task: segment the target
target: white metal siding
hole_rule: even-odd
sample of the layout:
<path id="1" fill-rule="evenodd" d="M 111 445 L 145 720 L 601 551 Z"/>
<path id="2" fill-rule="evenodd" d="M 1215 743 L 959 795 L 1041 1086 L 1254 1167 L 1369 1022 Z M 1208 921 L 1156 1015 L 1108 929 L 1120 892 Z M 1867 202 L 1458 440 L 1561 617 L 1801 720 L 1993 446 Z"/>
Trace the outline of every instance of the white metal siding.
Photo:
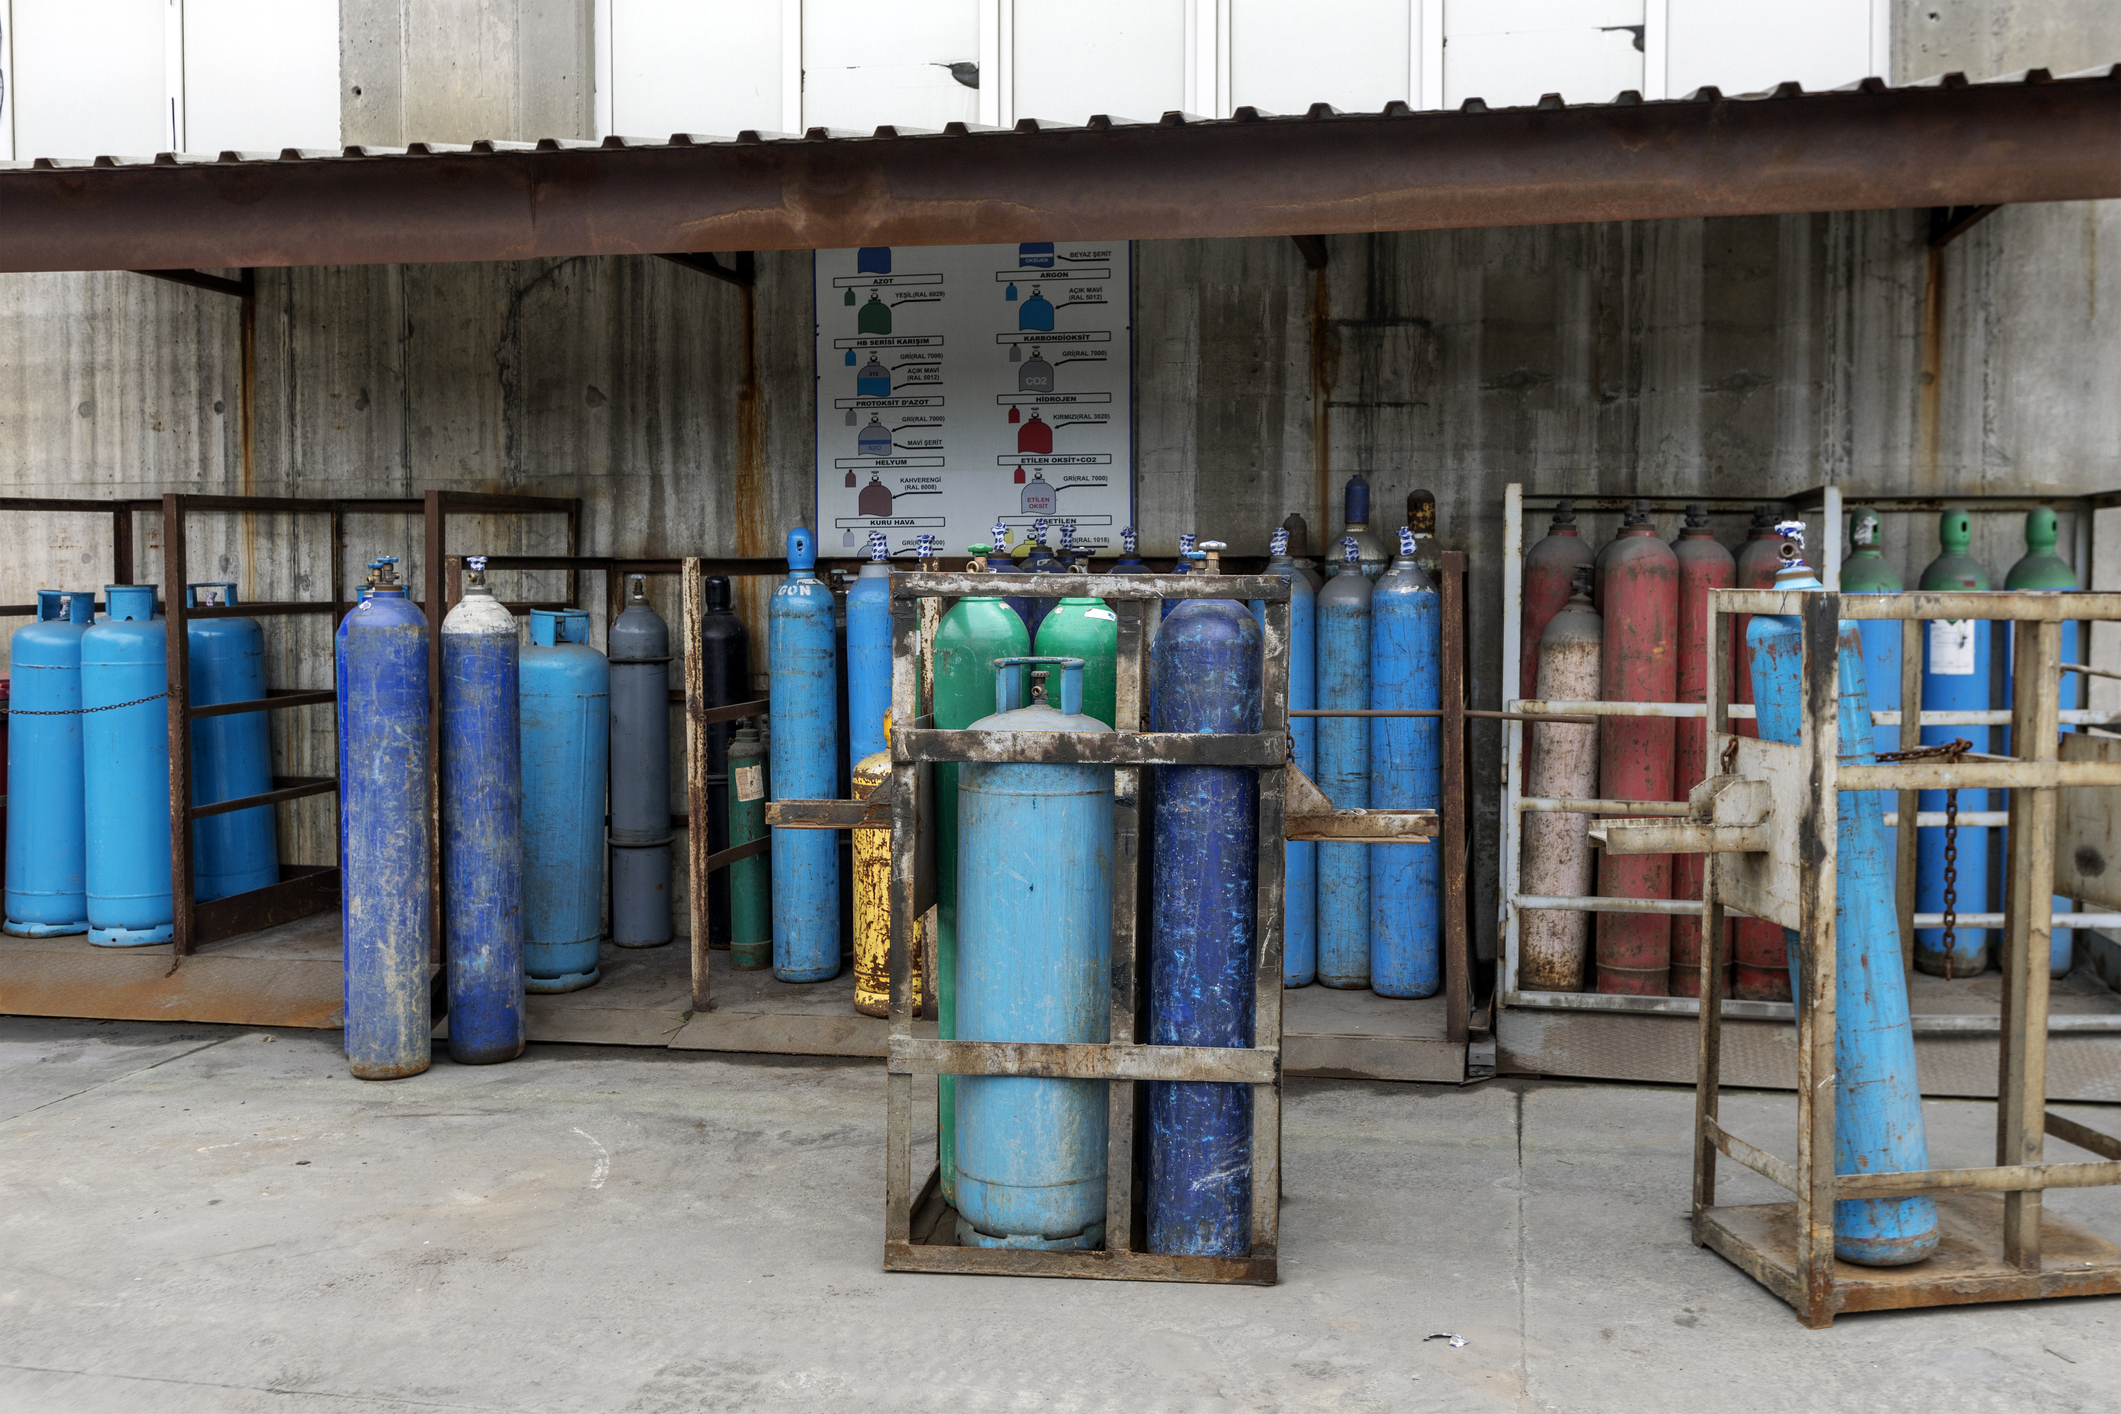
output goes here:
<path id="1" fill-rule="evenodd" d="M 1153 120 L 1164 112 L 1186 108 L 1188 6 L 1184 0 L 1014 0 L 1013 53 L 1014 116 L 1078 123 L 1095 114 Z"/>
<path id="2" fill-rule="evenodd" d="M 15 71 L 8 76 L 14 92 L 16 152 L 22 157 L 150 154 L 170 148 L 171 119 L 167 105 L 164 0 L 13 0 Z"/>
<path id="3" fill-rule="evenodd" d="M 1643 89 L 1645 0 L 1446 0 L 1444 18 L 1446 39 L 1443 73 L 1445 107 L 1478 96 L 1494 107 L 1535 103 L 1545 93 L 1556 92 L 1572 103 L 1606 102 L 1622 91 Z"/>
<path id="4" fill-rule="evenodd" d="M 684 132 L 731 136 L 745 129 L 776 131 L 783 127 L 783 5 L 759 0 L 610 0 L 608 80 L 611 86 L 609 132 L 653 139 Z"/>
<path id="5" fill-rule="evenodd" d="M 978 120 L 978 91 L 957 83 L 947 66 L 951 62 L 976 62 L 979 56 L 979 9 L 976 0 L 926 0 L 919 4 L 891 3 L 887 0 L 802 0 L 803 124 L 868 131 L 881 124 L 936 129 L 951 121 L 969 122 Z"/>
<path id="6" fill-rule="evenodd" d="M 276 150 L 287 147 L 328 148 L 340 145 L 338 0 L 183 0 L 184 145 L 191 151 Z"/>
<path id="7" fill-rule="evenodd" d="M 1410 26 L 1419 26 L 1410 0 L 1310 0 L 1300 7 L 1281 0 L 1230 0 L 1230 78 L 1232 106 L 1252 106 L 1271 113 L 1300 113 L 1319 101 L 1348 112 L 1376 112 L 1390 101 L 1412 101 Z"/>
<path id="8" fill-rule="evenodd" d="M 1871 61 L 1872 17 L 1868 0 L 1776 0 L 1772 5 L 1755 0 L 1664 0 L 1668 7 L 1668 95 L 1676 98 L 1709 84 L 1729 94 L 1767 90 L 1784 81 L 1796 80 L 1810 90 L 1834 88 L 1880 72 Z"/>

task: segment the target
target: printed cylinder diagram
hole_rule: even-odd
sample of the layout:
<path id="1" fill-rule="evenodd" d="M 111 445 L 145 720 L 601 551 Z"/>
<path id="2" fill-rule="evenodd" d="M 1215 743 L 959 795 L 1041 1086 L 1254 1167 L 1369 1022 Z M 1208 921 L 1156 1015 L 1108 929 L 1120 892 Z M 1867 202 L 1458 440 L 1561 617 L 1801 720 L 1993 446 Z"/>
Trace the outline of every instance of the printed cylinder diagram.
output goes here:
<path id="1" fill-rule="evenodd" d="M 858 505 L 858 514 L 865 517 L 887 517 L 892 514 L 893 498 L 892 492 L 882 483 L 878 472 L 871 470 L 871 480 L 861 489 Z"/>
<path id="2" fill-rule="evenodd" d="M 1043 359 L 1035 348 L 1029 358 L 1020 365 L 1018 376 L 1018 390 L 1023 393 L 1038 394 L 1051 394 L 1054 390 L 1054 370 L 1052 365 Z"/>
<path id="3" fill-rule="evenodd" d="M 1025 484 L 1020 496 L 1022 514 L 1053 516 L 1057 509 L 1057 498 L 1054 488 L 1044 480 L 1042 472 L 1034 472 L 1031 480 Z"/>
<path id="4" fill-rule="evenodd" d="M 891 455 L 893 448 L 892 434 L 890 430 L 882 426 L 876 414 L 872 413 L 868 424 L 861 429 L 858 439 L 857 454 L 866 457 L 882 457 Z"/>
<path id="5" fill-rule="evenodd" d="M 1035 409 L 1029 418 L 1018 427 L 1017 450 L 1020 454 L 1051 454 L 1053 450 L 1052 426 L 1043 421 Z"/>
<path id="6" fill-rule="evenodd" d="M 1018 327 L 1020 331 L 1052 332 L 1054 328 L 1054 307 L 1041 292 L 1034 290 L 1030 297 L 1019 305 Z"/>
<path id="7" fill-rule="evenodd" d="M 888 397 L 892 391 L 890 374 L 873 353 L 867 362 L 859 371 L 857 376 L 856 395 L 860 397 Z"/>
<path id="8" fill-rule="evenodd" d="M 872 292 L 867 303 L 861 306 L 858 316 L 858 333 L 862 335 L 890 335 L 893 331 L 893 315 L 890 307 L 884 304 L 876 293 Z"/>

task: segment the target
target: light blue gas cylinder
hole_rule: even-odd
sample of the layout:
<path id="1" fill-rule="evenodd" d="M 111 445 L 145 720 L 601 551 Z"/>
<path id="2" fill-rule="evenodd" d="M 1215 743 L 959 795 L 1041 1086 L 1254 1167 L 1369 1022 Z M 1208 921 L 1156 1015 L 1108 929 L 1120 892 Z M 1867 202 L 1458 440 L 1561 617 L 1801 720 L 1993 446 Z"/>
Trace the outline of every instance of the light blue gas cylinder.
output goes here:
<path id="1" fill-rule="evenodd" d="M 1286 844 L 1284 942 L 1284 984 L 1293 988 L 1311 984 L 1317 977 L 1316 903 L 1317 881 L 1316 842 L 1292 841 Z M 1270 539 L 1271 558 L 1265 572 L 1290 580 L 1290 640 L 1288 646 L 1288 705 L 1293 711 L 1316 708 L 1315 589 L 1289 556 L 1289 531 L 1277 528 Z M 1316 781 L 1317 718 L 1291 717 L 1290 724 L 1292 758 L 1299 769 Z M 1265 628 L 1265 601 L 1253 601 L 1254 620 Z"/>
<path id="2" fill-rule="evenodd" d="M 521 651 L 519 664 L 525 989 L 537 993 L 576 991 L 599 981 L 598 951 L 602 933 L 608 757 L 610 670 L 605 656 L 589 645 L 589 616 L 581 609 L 531 610 L 530 645 Z"/>
<path id="3" fill-rule="evenodd" d="M 1442 986 L 1440 846 L 1430 843 L 1369 845 L 1370 968 L 1372 989 L 1385 997 L 1420 998 L 1434 995 Z M 1437 587 L 1416 561 L 1417 540 L 1409 527 L 1401 526 L 1398 555 L 1372 588 L 1370 657 L 1372 709 L 1435 710 L 1440 706 L 1441 609 Z M 1440 804 L 1439 720 L 1433 718 L 1368 718 L 1371 808 L 1434 811 Z"/>
<path id="4" fill-rule="evenodd" d="M 956 981 L 956 1036 L 969 1041 L 1104 1043 L 1110 1036 L 1111 901 L 1114 772 L 1109 766 L 965 762 L 958 782 L 960 860 Z M 955 1092 L 957 1236 L 963 1246 L 1093 1250 L 1105 1239 L 1108 1087 L 1104 1081 L 959 1076 Z M 1110 728 L 1081 712 L 1081 659 L 1010 657 L 996 660 L 997 712 L 970 724 L 975 731 L 1105 733 Z M 1020 697 L 1024 663 L 1060 668 L 1046 702 L 1025 705 Z"/>
<path id="5" fill-rule="evenodd" d="M 789 575 L 775 590 L 769 604 L 769 666 L 771 709 L 770 781 L 774 799 L 836 798 L 841 762 L 836 703 L 836 651 L 831 590 L 815 576 L 816 540 L 810 529 L 796 528 L 787 537 Z M 839 843 L 836 830 L 773 829 L 774 974 L 782 982 L 815 982 L 836 977 L 841 963 Z"/>
<path id="6" fill-rule="evenodd" d="M 890 710 L 892 697 L 892 628 L 887 536 L 881 532 L 868 532 L 868 560 L 848 591 L 846 599 L 850 743 L 847 751 L 850 765 L 886 748 L 883 719 Z"/>
<path id="7" fill-rule="evenodd" d="M 1984 711 L 1990 709 L 1991 625 L 1987 620 L 1932 620 L 1924 624 L 1923 711 Z M 1949 882 L 1956 914 L 1989 912 L 1988 831 L 1983 827 L 1961 825 L 1956 831 L 1956 848 L 1950 860 L 1944 827 L 1918 830 L 1917 913 L 1943 913 Z M 1971 529 L 1969 512 L 1952 508 L 1940 516 L 1940 555 L 1923 572 L 1920 589 L 1944 591 L 1988 591 L 1991 585 L 1985 570 L 1969 552 Z M 1989 930 L 1959 925 L 1948 949 L 1941 928 L 1915 930 L 1915 964 L 1927 973 L 1966 979 L 1980 974 L 1986 967 Z M 1938 725 L 1921 727 L 1920 744 L 1930 746 L 1964 738 L 1977 754 L 1990 751 L 1990 728 L 1980 725 Z M 1963 813 L 1988 810 L 1989 792 L 1980 788 L 1957 791 L 1957 809 Z M 1946 810 L 1946 791 L 1919 792 L 1919 809 L 1927 813 Z"/>
<path id="8" fill-rule="evenodd" d="M 280 880 L 274 808 L 265 805 L 197 820 L 194 824 L 194 897 L 201 902 L 264 888 Z M 266 713 L 254 712 L 198 719 L 192 725 L 192 790 L 195 804 L 202 805 L 263 794 L 273 789 L 270 731 Z M 194 706 L 263 699 L 266 695 L 263 632 L 258 620 L 246 616 L 187 619 L 190 696 Z M 236 606 L 237 584 L 227 581 L 186 585 L 186 609 Z"/>
<path id="9" fill-rule="evenodd" d="M 1362 571 L 1359 541 L 1348 536 L 1341 541 L 1342 557 L 1316 597 L 1317 663 L 1317 701 L 1320 709 L 1368 710 L 1370 705 L 1372 582 Z M 1330 988 L 1361 989 L 1370 986 L 1370 852 L 1376 845 L 1320 842 L 1317 853 L 1317 981 Z M 1370 801 L 1368 720 L 1355 717 L 1318 718 L 1316 784 L 1336 809 L 1367 809 Z"/>
<path id="10" fill-rule="evenodd" d="M 6 847 L 5 932 L 30 937 L 82 933 L 88 926 L 85 890 L 84 765 L 81 666 L 82 640 L 94 615 L 94 593 L 39 590 L 36 621 L 16 631 L 10 641 L 12 681 L 8 738 L 8 792 L 14 808 L 7 813 Z"/>
<path id="11" fill-rule="evenodd" d="M 1927 1170 L 1929 1163 L 1895 906 L 1895 868 L 1875 791 L 1839 793 L 1835 877 L 1835 1173 L 1846 1174 Z M 1924 1260 L 1938 1245 L 1938 1218 L 1932 1198 L 1922 1197 L 1836 1201 L 1834 1214 L 1835 1252 L 1842 1261 L 1891 1267 Z M 1746 629 L 1760 738 L 1794 745 L 1800 739 L 1804 690 L 1801 622 L 1795 617 L 1755 615 Z M 1864 646 L 1856 621 L 1842 621 L 1839 631 L 1839 761 L 1843 766 L 1875 763 L 1863 665 Z M 1799 561 L 1780 571 L 1775 586 L 1779 590 L 1819 589 L 1819 583 Z M 1788 931 L 1794 994 L 1804 1006 L 1809 992 L 1794 933 Z M 1788 522 L 1777 530 L 1801 538 L 1802 525 Z"/>
<path id="12" fill-rule="evenodd" d="M 422 1073 L 430 1064 L 432 1027 L 430 970 L 431 848 L 429 797 L 429 660 L 427 620 L 395 577 L 394 558 L 381 559 L 370 595 L 347 616 L 341 696 L 347 720 L 340 802 L 345 822 L 343 885 L 345 895 L 346 1047 L 351 1074 L 362 1079 L 393 1079 Z"/>
<path id="13" fill-rule="evenodd" d="M 108 616 L 88 627 L 81 640 L 87 909 L 91 944 L 127 948 L 171 941 L 173 935 L 171 877 L 166 632 L 154 585 L 107 586 Z"/>
<path id="14" fill-rule="evenodd" d="M 471 575 L 462 600 L 446 615 L 441 628 L 441 810 L 450 1054 L 460 1065 L 505 1062 L 521 1054 L 526 1040 L 523 944 L 523 877 L 519 643 L 515 619 L 484 582 L 484 557 L 468 558 Z"/>
<path id="15" fill-rule="evenodd" d="M 1876 512 L 1865 509 L 1850 513 L 1850 537 L 1853 548 L 1841 566 L 1840 588 L 1843 593 L 1898 593 L 1904 589 L 1903 581 L 1880 549 L 1880 520 Z M 1874 711 L 1898 711 L 1901 707 L 1901 656 L 1903 620 L 1864 620 L 1861 625 L 1868 696 Z M 1873 738 L 1877 751 L 1897 751 L 1901 728 L 1890 725 L 1874 725 Z M 1880 793 L 1880 810 L 1897 809 L 1896 803 Z M 1897 837 L 1897 826 L 1886 826 L 1889 842 Z"/>

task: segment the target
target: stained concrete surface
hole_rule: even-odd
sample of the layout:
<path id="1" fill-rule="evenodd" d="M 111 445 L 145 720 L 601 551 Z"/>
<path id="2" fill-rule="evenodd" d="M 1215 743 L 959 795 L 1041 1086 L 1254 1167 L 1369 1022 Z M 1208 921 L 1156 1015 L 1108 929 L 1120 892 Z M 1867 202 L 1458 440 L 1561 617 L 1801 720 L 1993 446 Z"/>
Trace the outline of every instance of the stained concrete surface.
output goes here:
<path id="1" fill-rule="evenodd" d="M 822 1409 L 1231 1410 L 2107 1410 L 2121 1405 L 2120 1305 L 2110 1299 L 1851 1317 L 1819 1333 L 1685 1235 L 1687 1091 L 1515 1081 L 1460 1088 L 1322 1081 L 1289 1084 L 1283 1284 L 1267 1289 L 887 1275 L 879 1271 L 884 1076 L 873 1062 L 809 1062 L 616 1049 L 537 1047 L 518 1062 L 373 1086 L 346 1077 L 335 1033 L 0 1018 L 0 1407 L 13 1410 L 653 1411 Z M 1981 1162 L 1993 1131 L 1990 1106 L 1944 1101 L 1928 1107 L 1936 1162 Z M 1794 1138 L 1788 1097 L 1737 1094 L 1725 1110 L 1740 1131 L 1787 1154 Z M 2121 1194 L 2051 1194 L 2054 1207 L 2121 1234 Z M 1761 1181 L 1728 1177 L 1726 1199 L 1769 1198 Z M 2111 1129 L 2115 1111 L 2078 1110 Z"/>

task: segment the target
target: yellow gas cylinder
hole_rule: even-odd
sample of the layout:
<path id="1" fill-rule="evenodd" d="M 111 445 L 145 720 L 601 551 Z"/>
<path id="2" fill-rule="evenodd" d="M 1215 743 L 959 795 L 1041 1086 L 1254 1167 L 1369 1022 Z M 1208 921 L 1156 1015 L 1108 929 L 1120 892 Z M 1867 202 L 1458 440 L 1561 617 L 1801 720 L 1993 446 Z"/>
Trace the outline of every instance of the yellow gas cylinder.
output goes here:
<path id="1" fill-rule="evenodd" d="M 881 1017 L 888 1016 L 890 989 L 890 921 L 891 830 L 887 826 L 855 829 L 853 845 L 855 1009 L 862 1014 Z M 852 795 L 862 800 L 892 776 L 889 748 L 861 759 L 852 772 Z M 918 1008 L 922 1001 L 919 949 L 913 957 L 913 1005 Z M 888 713 L 884 723 L 886 742 L 890 741 L 891 723 Z"/>

